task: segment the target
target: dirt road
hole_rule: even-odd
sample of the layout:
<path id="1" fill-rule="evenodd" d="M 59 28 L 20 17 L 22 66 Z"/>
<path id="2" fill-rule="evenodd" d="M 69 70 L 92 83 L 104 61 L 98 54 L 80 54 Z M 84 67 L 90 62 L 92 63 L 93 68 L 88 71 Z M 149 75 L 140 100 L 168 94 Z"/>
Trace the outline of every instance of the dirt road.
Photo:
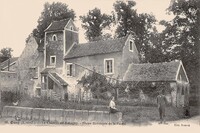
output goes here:
<path id="1" fill-rule="evenodd" d="M 166 126 L 181 127 L 199 127 L 200 129 L 200 114 L 199 116 L 195 116 L 190 118 L 178 120 L 176 121 L 167 121 L 166 124 L 159 124 L 158 122 L 154 122 L 153 121 L 152 126 Z"/>

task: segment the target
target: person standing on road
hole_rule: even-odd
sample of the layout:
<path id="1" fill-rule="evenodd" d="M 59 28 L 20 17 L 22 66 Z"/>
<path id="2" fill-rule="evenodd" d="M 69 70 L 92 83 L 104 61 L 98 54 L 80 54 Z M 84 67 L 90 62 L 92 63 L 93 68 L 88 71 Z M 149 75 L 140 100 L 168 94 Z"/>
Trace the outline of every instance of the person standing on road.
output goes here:
<path id="1" fill-rule="evenodd" d="M 165 120 L 165 110 L 167 102 L 167 100 L 164 94 L 164 90 L 160 91 L 158 96 L 157 97 L 157 102 L 158 108 L 160 119 L 160 125 L 162 123 L 166 123 Z"/>

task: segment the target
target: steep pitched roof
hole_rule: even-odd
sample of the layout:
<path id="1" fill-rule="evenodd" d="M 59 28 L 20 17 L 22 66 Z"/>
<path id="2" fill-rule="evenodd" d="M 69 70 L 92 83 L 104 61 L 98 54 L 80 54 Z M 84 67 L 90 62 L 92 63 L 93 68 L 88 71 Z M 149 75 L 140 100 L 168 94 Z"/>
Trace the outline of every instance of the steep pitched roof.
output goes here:
<path id="1" fill-rule="evenodd" d="M 7 60 L 1 63 L 0 64 L 0 68 L 3 69 L 7 68 L 8 66 L 8 60 L 9 62 L 8 58 Z M 14 58 L 10 58 L 10 66 L 15 63 L 18 59 L 18 57 L 12 57 Z"/>
<path id="2" fill-rule="evenodd" d="M 54 72 L 55 70 L 55 68 L 46 68 L 40 72 L 42 73 L 40 74 L 48 74 L 48 72 Z"/>
<path id="3" fill-rule="evenodd" d="M 55 72 L 55 68 L 46 68 L 40 73 L 43 74 L 48 74 L 51 79 L 59 85 L 61 86 L 65 86 L 69 84 L 64 80 L 64 79 L 59 76 L 60 75 Z"/>
<path id="4" fill-rule="evenodd" d="M 56 73 L 49 73 L 50 76 L 52 76 L 52 80 L 53 80 L 59 84 L 59 85 L 64 86 L 68 85 L 68 83 L 64 80 Z"/>
<path id="5" fill-rule="evenodd" d="M 125 36 L 125 37 L 114 39 L 103 40 L 92 42 L 90 42 L 82 44 L 75 44 L 72 48 L 67 54 L 65 57 L 65 59 L 67 59 L 81 57 L 100 54 L 105 54 L 109 53 L 118 52 L 122 51 L 126 41 L 128 37 L 129 36 Z"/>
<path id="6" fill-rule="evenodd" d="M 149 64 L 151 63 L 139 64 L 130 64 L 127 71 L 126 72 L 123 80 L 126 81 L 176 81 L 176 75 L 181 61 L 173 61 L 171 62 L 157 63 Z"/>
<path id="7" fill-rule="evenodd" d="M 53 31 L 64 30 L 64 28 L 67 24 L 70 19 L 62 19 L 64 20 L 57 21 L 53 21 L 47 28 L 46 30 L 45 28 L 45 32 L 49 31 Z"/>

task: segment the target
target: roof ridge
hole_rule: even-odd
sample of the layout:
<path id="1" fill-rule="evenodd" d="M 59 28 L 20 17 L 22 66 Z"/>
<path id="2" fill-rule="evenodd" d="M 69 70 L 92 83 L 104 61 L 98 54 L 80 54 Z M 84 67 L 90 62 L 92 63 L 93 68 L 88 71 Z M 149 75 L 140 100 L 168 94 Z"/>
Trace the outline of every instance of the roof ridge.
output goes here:
<path id="1" fill-rule="evenodd" d="M 159 64 L 166 64 L 170 63 L 177 62 L 177 63 L 181 61 L 182 60 L 172 60 L 174 61 L 164 62 L 151 63 L 147 62 L 149 63 L 132 63 L 132 64 L 137 65 L 141 65 L 152 64 L 150 65 Z"/>
<path id="2" fill-rule="evenodd" d="M 127 37 L 129 35 L 124 36 L 119 38 L 110 38 L 103 40 L 92 41 L 83 43 L 79 43 L 78 45 L 82 45 L 92 43 L 102 42 L 106 41 L 119 40 Z"/>
<path id="3" fill-rule="evenodd" d="M 124 76 L 124 81 L 175 81 L 175 79 L 179 65 L 179 62 L 175 61 L 171 61 L 169 62 L 150 63 L 136 63 L 138 64 L 132 63 L 128 68 Z"/>
<path id="4" fill-rule="evenodd" d="M 52 23 L 54 22 L 58 22 L 68 20 L 68 21 L 72 18 L 64 18 L 66 19 L 57 20 L 53 20 Z"/>
<path id="5" fill-rule="evenodd" d="M 64 18 L 66 19 L 56 20 L 51 20 L 51 22 L 49 26 L 45 29 L 45 32 L 52 31 L 56 31 L 63 30 L 67 24 L 68 24 L 71 19 L 72 18 Z"/>
<path id="6" fill-rule="evenodd" d="M 10 58 L 9 58 L 6 60 L 0 63 L 1 64 L 9 60 L 10 59 L 16 59 L 20 57 L 12 57 Z"/>

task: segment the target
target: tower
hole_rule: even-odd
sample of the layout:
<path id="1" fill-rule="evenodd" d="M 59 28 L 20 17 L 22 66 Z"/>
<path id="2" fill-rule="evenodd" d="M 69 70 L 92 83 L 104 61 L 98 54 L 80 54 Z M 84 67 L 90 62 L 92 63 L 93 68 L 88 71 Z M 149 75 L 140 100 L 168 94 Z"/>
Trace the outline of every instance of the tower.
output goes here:
<path id="1" fill-rule="evenodd" d="M 47 28 L 45 31 L 45 42 L 44 61 L 44 68 L 55 68 L 58 73 L 63 73 L 64 68 L 63 70 L 65 64 L 63 59 L 65 55 L 70 49 L 72 46 L 78 43 L 79 43 L 78 36 L 78 31 L 74 24 L 72 19 L 65 19 L 63 20 L 57 21 L 53 21 Z"/>

